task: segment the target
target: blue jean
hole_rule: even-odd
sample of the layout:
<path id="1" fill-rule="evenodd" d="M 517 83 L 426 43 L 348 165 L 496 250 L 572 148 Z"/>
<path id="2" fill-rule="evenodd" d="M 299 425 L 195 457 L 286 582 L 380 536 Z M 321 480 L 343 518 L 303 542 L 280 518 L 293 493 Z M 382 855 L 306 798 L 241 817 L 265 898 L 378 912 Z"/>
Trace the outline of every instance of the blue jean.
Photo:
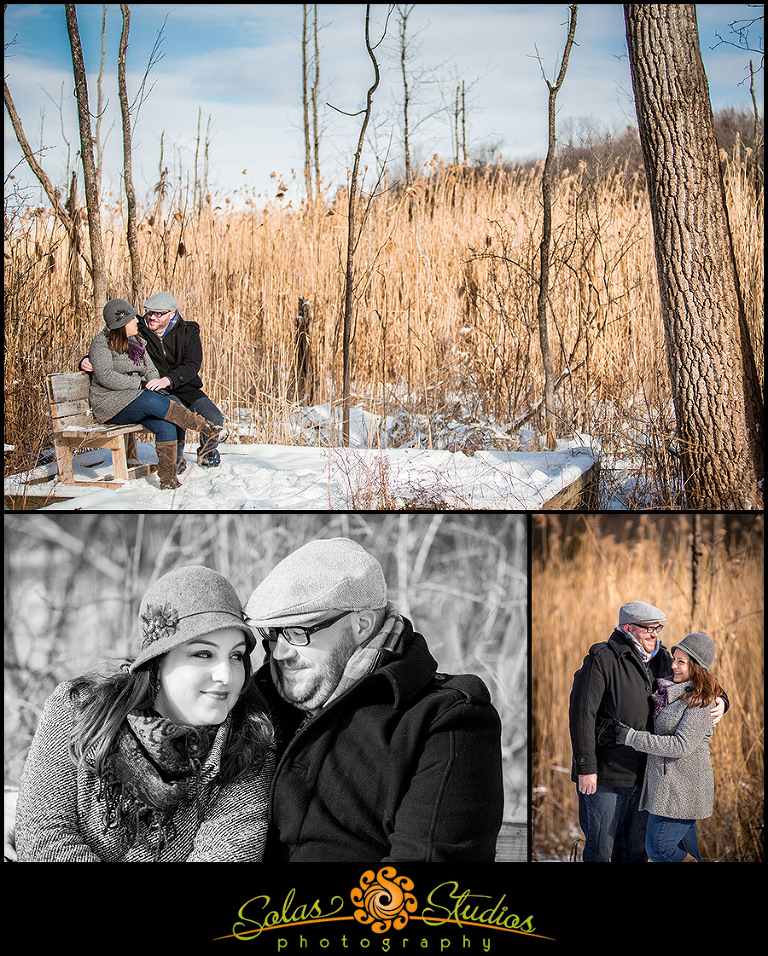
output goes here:
<path id="1" fill-rule="evenodd" d="M 156 435 L 156 440 L 161 442 L 178 441 L 179 432 L 183 441 L 184 432 L 172 423 L 163 419 L 170 406 L 170 398 L 150 390 L 142 390 L 134 400 L 115 415 L 108 420 L 107 424 L 123 425 L 132 424 L 139 424 Z"/>
<path id="2" fill-rule="evenodd" d="M 639 809 L 640 787 L 611 787 L 598 785 L 595 794 L 586 795 L 579 792 L 579 823 L 585 835 L 585 845 L 583 853 L 583 862 L 647 862 L 645 847 L 647 812 Z"/>
<path id="3" fill-rule="evenodd" d="M 696 861 L 701 862 L 698 845 L 696 829 L 696 820 L 674 819 L 650 813 L 648 817 L 648 824 L 646 834 L 646 850 L 651 862 L 682 862 L 685 858 L 689 853 Z"/>

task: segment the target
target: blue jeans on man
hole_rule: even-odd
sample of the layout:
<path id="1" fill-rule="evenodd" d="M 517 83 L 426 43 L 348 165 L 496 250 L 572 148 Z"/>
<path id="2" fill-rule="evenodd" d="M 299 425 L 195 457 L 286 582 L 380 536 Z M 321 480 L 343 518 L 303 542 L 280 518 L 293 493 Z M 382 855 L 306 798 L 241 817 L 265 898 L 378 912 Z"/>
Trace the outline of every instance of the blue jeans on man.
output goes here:
<path id="1" fill-rule="evenodd" d="M 598 785 L 596 793 L 587 795 L 579 793 L 579 823 L 585 835 L 583 862 L 647 862 L 646 847 L 646 827 L 649 813 L 639 809 L 640 787 L 615 787 Z"/>

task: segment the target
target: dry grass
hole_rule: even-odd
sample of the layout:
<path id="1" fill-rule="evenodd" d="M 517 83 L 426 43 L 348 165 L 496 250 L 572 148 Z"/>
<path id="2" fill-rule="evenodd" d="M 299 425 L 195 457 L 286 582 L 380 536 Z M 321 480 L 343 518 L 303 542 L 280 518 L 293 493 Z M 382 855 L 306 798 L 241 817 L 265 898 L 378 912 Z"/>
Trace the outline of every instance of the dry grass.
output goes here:
<path id="1" fill-rule="evenodd" d="M 751 862 L 763 860 L 764 756 L 764 531 L 763 516 L 703 515 L 699 516 L 533 516 L 532 611 L 532 738 L 534 859 L 566 859 L 580 838 L 576 785 L 570 781 L 571 751 L 568 726 L 568 704 L 573 676 L 591 645 L 607 639 L 618 619 L 618 608 L 628 600 L 643 599 L 663 609 L 670 621 L 663 634 L 667 649 L 692 630 L 704 630 L 712 636 L 718 649 L 713 671 L 727 691 L 731 706 L 714 733 L 711 748 L 715 779 L 714 816 L 698 825 L 700 845 L 704 861 Z M 692 608 L 692 565 L 694 520 L 699 522 L 696 607 Z"/>
<path id="2" fill-rule="evenodd" d="M 406 194 L 392 188 L 374 200 L 359 243 L 352 372 L 354 401 L 376 411 L 495 422 L 515 433 L 514 423 L 542 396 L 542 377 L 535 320 L 541 207 L 539 167 L 468 169 L 436 163 Z M 343 274 L 346 237 L 346 193 L 317 206 L 257 208 L 250 198 L 239 212 L 226 199 L 193 212 L 180 191 L 142 210 L 139 239 L 147 294 L 168 288 L 180 299 L 182 315 L 200 322 L 205 345 L 204 380 L 211 397 L 235 420 L 247 421 L 247 438 L 259 442 L 294 443 L 291 424 L 295 400 L 295 319 L 300 295 L 311 302 L 310 345 L 317 374 L 315 402 L 340 401 Z M 580 431 L 599 437 L 607 453 L 640 460 L 639 488 L 673 506 L 676 463 L 668 451 L 673 426 L 656 283 L 651 224 L 643 181 L 616 163 L 592 173 L 583 167 L 561 174 L 554 199 L 551 338 L 558 374 L 571 368 L 558 392 L 561 437 Z M 92 317 L 83 267 L 71 261 L 69 242 L 51 216 L 41 210 L 5 222 L 5 440 L 17 446 L 12 468 L 28 462 L 47 443 L 41 382 L 47 372 L 74 368 L 102 323 Z M 727 165 L 727 189 L 739 265 L 762 380 L 763 291 L 763 216 L 748 187 L 743 162 Z M 110 295 L 131 298 L 123 206 L 105 203 L 103 218 Z"/>
<path id="3" fill-rule="evenodd" d="M 44 700 L 58 682 L 89 669 L 97 659 L 135 654 L 134 625 L 141 596 L 151 580 L 176 566 L 203 563 L 229 577 L 243 601 L 263 576 L 285 555 L 314 537 L 349 536 L 380 558 L 389 584 L 390 599 L 423 633 L 441 671 L 478 674 L 484 681 L 501 716 L 506 820 L 523 821 L 527 818 L 527 559 L 526 516 L 482 514 L 462 516 L 402 514 L 367 514 L 320 516 L 315 514 L 183 515 L 73 515 L 54 518 L 38 513 L 5 516 L 5 643 L 4 784 L 16 785 Z"/>

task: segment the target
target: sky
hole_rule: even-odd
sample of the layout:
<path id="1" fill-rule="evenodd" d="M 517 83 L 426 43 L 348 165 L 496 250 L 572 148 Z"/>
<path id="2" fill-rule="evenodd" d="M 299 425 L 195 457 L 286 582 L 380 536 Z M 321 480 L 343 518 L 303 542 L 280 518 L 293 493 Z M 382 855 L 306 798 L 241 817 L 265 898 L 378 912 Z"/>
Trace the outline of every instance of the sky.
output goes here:
<path id="1" fill-rule="evenodd" d="M 140 201 L 148 200 L 159 177 L 162 136 L 163 162 L 176 189 L 192 180 L 199 118 L 204 132 L 210 118 L 209 188 L 218 201 L 274 200 L 281 186 L 287 186 L 282 202 L 299 202 L 304 194 L 301 71 L 302 4 L 132 4 L 128 56 L 128 96 L 135 97 L 158 37 L 160 56 L 149 73 L 146 95 L 133 126 L 134 181 Z M 414 164 L 428 163 L 436 153 L 445 162 L 454 158 L 449 109 L 458 85 L 464 83 L 469 157 L 481 156 L 521 161 L 546 155 L 548 90 L 541 70 L 554 81 L 567 34 L 567 4 L 414 4 L 408 20 Z M 79 146 L 70 51 L 63 4 L 9 4 L 4 18 L 5 78 L 33 149 L 43 147 L 42 164 L 55 184 L 65 186 Z M 563 88 L 557 97 L 560 138 L 587 128 L 606 133 L 635 124 L 622 4 L 579 4 L 576 38 Z M 367 90 L 373 84 L 373 68 L 365 48 L 365 4 L 318 4 L 320 84 L 321 171 L 326 189 L 344 183 L 353 162 Z M 729 106 L 751 110 L 748 71 L 750 57 L 760 67 L 762 56 L 717 40 L 736 41 L 730 25 L 762 14 L 762 5 L 697 4 L 700 43 L 714 110 Z M 402 94 L 394 18 L 382 38 L 388 5 L 371 5 L 371 33 L 381 73 L 368 132 L 366 183 L 380 165 L 396 174 L 403 170 L 399 110 Z M 117 53 L 122 23 L 119 5 L 108 5 L 102 136 L 105 141 L 104 194 L 121 194 L 122 135 L 117 87 Z M 96 111 L 96 81 L 101 53 L 101 4 L 78 4 L 77 14 L 87 70 L 91 111 Z M 41 201 L 41 189 L 23 161 L 6 109 L 4 132 L 5 192 L 15 186 L 32 206 Z M 763 20 L 750 31 L 751 47 L 763 49 Z M 763 109 L 763 72 L 756 77 L 758 102 Z"/>

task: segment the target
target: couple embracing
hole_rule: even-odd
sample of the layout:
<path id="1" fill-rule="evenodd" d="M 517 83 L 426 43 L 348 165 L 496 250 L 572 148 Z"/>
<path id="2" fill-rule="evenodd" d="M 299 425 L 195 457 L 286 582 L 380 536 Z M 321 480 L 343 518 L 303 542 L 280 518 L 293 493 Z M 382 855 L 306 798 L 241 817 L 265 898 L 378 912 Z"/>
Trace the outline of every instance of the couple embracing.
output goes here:
<path id="1" fill-rule="evenodd" d="M 700 632 L 690 633 L 668 651 L 659 636 L 667 619 L 662 610 L 642 601 L 632 601 L 619 608 L 619 624 L 606 642 L 593 645 L 574 677 L 569 713 L 573 760 L 572 779 L 578 786 L 579 822 L 585 836 L 583 862 L 701 862 L 696 831 L 697 820 L 712 816 L 715 784 L 708 744 L 714 728 L 728 706 L 727 695 L 710 671 L 715 657 L 715 644 L 709 635 Z"/>

